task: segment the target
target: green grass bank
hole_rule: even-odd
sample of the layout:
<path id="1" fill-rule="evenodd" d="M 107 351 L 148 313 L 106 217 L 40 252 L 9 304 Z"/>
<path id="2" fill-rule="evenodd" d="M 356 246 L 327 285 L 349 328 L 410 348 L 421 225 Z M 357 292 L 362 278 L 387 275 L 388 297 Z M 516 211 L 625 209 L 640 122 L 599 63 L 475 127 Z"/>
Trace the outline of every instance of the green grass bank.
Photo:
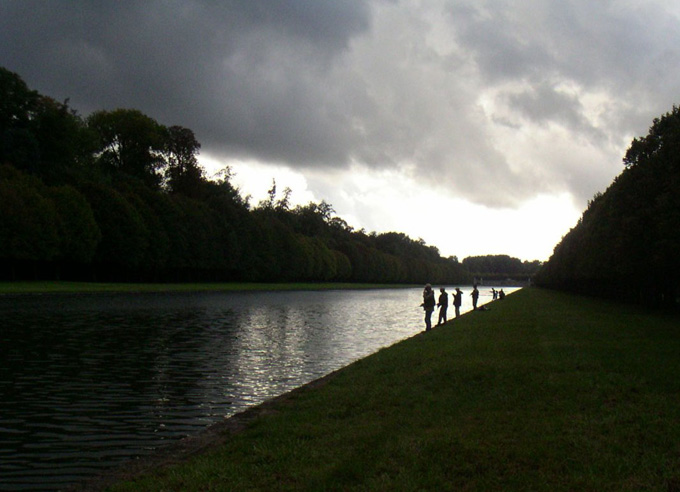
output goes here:
<path id="1" fill-rule="evenodd" d="M 19 281 L 17 282 L 0 282 L 0 295 L 25 294 L 51 294 L 60 293 L 75 294 L 98 293 L 128 293 L 151 292 L 215 292 L 238 291 L 310 290 L 347 289 L 395 288 L 410 287 L 401 285 L 387 284 L 324 283 L 107 283 L 85 282 L 51 281 L 40 282 Z"/>
<path id="2" fill-rule="evenodd" d="M 237 432 L 216 436 L 222 442 L 169 467 L 156 467 L 151 473 L 112 485 L 111 491 L 270 491 L 275 490 L 330 491 L 502 490 L 569 491 L 680 491 L 680 318 L 676 315 L 650 313 L 628 306 L 530 287 L 491 304 L 488 312 L 474 312 L 428 333 L 421 334 L 361 360 L 308 387 L 304 387 L 270 403 Z"/>

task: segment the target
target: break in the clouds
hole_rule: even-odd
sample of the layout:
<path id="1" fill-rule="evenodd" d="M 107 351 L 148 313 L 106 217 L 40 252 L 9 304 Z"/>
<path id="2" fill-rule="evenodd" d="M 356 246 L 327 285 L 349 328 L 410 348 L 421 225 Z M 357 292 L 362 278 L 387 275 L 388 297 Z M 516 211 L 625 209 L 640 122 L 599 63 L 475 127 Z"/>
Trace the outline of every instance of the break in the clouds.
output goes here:
<path id="1" fill-rule="evenodd" d="M 82 112 L 121 107 L 136 107 L 164 124 L 179 124 L 195 130 L 205 152 L 216 158 L 256 160 L 318 173 L 363 169 L 388 171 L 463 200 L 488 207 L 518 207 L 540 195 L 569 194 L 579 205 L 606 186 L 619 171 L 622 154 L 633 136 L 644 134 L 654 117 L 670 109 L 680 94 L 680 21 L 677 8 L 663 1 L 504 0 L 237 0 L 218 2 L 203 0 L 144 0 L 47 2 L 38 0 L 0 0 L 0 64 L 20 74 L 30 86 L 59 99 L 71 98 L 71 105 Z"/>

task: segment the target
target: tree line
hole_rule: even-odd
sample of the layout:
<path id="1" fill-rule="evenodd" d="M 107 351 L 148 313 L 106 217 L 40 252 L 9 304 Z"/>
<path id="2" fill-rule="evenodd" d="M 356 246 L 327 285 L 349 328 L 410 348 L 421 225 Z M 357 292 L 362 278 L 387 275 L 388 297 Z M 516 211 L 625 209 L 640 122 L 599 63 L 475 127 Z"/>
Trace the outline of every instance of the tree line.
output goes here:
<path id="1" fill-rule="evenodd" d="M 462 263 L 466 270 L 472 274 L 477 279 L 500 281 L 508 279 L 527 281 L 541 268 L 542 263 L 537 260 L 529 261 L 525 261 L 506 255 L 486 255 L 484 256 L 473 256 L 463 259 Z"/>
<path id="2" fill-rule="evenodd" d="M 20 76 L 0 66 L 0 279 L 59 279 L 113 281 L 317 281 L 459 284 L 471 283 L 473 277 L 498 278 L 533 275 L 540 262 L 524 262 L 506 255 L 465 258 L 461 264 L 456 257 L 442 258 L 437 248 L 398 232 L 377 234 L 351 228 L 325 201 L 291 207 L 291 189 L 279 193 L 274 181 L 267 198 L 253 207 L 232 184 L 229 168 L 209 179 L 196 159 L 201 147 L 192 130 L 181 126 L 165 126 L 136 109 L 101 110 L 83 119 L 72 107 L 28 88 Z"/>
<path id="3" fill-rule="evenodd" d="M 539 272 L 534 280 L 540 285 L 592 295 L 604 296 L 652 306 L 678 306 L 680 298 L 680 175 L 680 109 L 674 106 L 671 111 L 654 120 L 647 136 L 634 139 L 624 157 L 624 170 L 605 191 L 595 195 L 575 227 L 569 231 L 555 248 L 552 256 Z"/>
<path id="4" fill-rule="evenodd" d="M 334 281 L 399 283 L 469 283 L 470 275 L 455 257 L 442 258 L 437 248 L 396 232 L 377 234 L 351 228 L 326 202 L 291 207 L 289 188 L 278 194 L 274 182 L 267 199 L 253 207 L 232 184 L 228 167 L 217 177 L 209 179 L 197 161 L 200 145 L 191 129 L 179 126 L 164 126 L 136 109 L 101 110 L 84 118 L 69 106 L 28 88 L 20 76 L 0 66 L 0 279 L 61 279 L 111 281 Z"/>

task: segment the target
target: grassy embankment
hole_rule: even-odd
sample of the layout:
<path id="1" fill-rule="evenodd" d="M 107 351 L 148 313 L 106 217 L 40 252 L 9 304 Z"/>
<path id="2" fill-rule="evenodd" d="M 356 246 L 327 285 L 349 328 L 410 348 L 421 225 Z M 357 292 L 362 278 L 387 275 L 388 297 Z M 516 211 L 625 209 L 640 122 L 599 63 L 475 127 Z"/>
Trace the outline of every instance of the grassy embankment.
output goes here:
<path id="1" fill-rule="evenodd" d="M 192 457 L 188 462 L 112 487 L 113 491 L 164 490 L 310 490 L 594 490 L 680 490 L 680 317 L 647 313 L 637 308 L 537 289 L 525 289 L 491 305 L 491 311 L 474 313 L 381 351 L 333 374 L 321 385 L 291 393 L 211 451 Z"/>
<path id="2" fill-rule="evenodd" d="M 306 290 L 392 288 L 406 287 L 401 285 L 373 284 L 332 283 L 175 283 L 107 283 L 52 281 L 38 282 L 30 282 L 0 282 L 0 294 L 38 294 L 61 293 L 97 293 L 126 292 L 130 293 L 143 292 L 219 292 L 223 291 Z"/>

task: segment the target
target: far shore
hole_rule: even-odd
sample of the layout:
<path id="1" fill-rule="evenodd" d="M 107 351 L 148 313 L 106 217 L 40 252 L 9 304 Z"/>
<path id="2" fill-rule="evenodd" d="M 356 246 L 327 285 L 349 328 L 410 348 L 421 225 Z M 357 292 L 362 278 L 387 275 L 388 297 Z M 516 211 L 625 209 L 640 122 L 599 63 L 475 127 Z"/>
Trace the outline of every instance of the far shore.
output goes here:
<path id="1" fill-rule="evenodd" d="M 18 281 L 16 282 L 0 282 L 0 295 L 23 294 L 44 294 L 67 293 L 79 294 L 94 293 L 116 293 L 169 292 L 216 292 L 241 291 L 321 290 L 399 288 L 411 288 L 416 286 L 403 284 L 371 284 L 349 283 L 249 283 L 245 282 L 223 283 L 120 283 L 110 282 L 106 283 L 90 282 L 48 281 Z"/>

